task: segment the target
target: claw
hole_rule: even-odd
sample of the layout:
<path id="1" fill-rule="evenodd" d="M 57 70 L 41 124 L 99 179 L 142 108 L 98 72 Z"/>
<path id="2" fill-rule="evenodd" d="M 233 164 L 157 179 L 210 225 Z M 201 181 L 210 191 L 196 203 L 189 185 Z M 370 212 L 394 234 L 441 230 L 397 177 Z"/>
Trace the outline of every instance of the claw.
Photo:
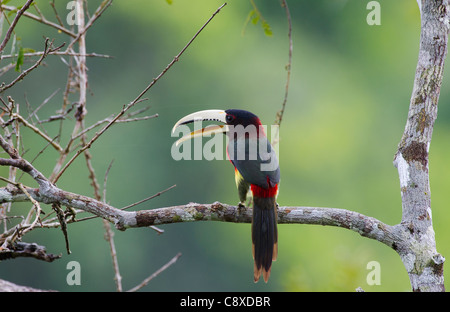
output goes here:
<path id="1" fill-rule="evenodd" d="M 237 210 L 238 216 L 241 216 L 243 211 L 244 209 L 245 211 L 246 207 L 244 203 L 240 202 L 239 202 L 237 206 Z"/>

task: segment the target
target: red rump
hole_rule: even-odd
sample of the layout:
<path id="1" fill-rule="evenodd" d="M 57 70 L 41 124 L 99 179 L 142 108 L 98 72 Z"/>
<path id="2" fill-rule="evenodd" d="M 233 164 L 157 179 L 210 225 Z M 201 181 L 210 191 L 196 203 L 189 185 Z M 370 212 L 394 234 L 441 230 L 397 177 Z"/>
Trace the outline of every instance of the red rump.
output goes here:
<path id="1" fill-rule="evenodd" d="M 251 184 L 251 190 L 254 196 L 265 198 L 271 197 L 275 197 L 278 191 L 278 187 L 277 183 L 274 187 L 270 187 L 270 183 L 268 188 L 267 189 L 254 184 Z"/>

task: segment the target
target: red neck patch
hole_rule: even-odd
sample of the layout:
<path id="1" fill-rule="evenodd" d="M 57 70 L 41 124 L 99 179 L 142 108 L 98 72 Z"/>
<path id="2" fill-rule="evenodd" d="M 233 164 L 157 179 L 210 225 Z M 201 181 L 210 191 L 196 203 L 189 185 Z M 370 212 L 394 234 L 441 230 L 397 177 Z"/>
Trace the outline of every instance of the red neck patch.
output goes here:
<path id="1" fill-rule="evenodd" d="M 253 196 L 262 197 L 262 198 L 275 197 L 277 194 L 278 190 L 278 186 L 277 183 L 274 187 L 270 187 L 270 183 L 268 188 L 267 189 L 254 184 L 251 184 L 251 190 L 253 194 Z"/>

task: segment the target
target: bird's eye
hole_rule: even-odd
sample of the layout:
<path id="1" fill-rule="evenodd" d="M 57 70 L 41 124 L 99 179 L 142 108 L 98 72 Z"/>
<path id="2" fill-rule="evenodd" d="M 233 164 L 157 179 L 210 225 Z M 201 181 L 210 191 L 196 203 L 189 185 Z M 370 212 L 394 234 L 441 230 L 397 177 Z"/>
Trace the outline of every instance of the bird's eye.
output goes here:
<path id="1" fill-rule="evenodd" d="M 232 115 L 228 115 L 227 113 L 226 118 L 226 122 L 229 123 L 231 122 L 236 118 Z"/>

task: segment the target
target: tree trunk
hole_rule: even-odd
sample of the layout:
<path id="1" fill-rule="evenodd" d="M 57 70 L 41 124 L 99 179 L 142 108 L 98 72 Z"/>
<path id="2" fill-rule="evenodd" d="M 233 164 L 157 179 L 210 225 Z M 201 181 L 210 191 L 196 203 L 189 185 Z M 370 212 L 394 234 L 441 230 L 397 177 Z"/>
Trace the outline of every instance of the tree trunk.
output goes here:
<path id="1" fill-rule="evenodd" d="M 407 121 L 404 132 L 394 159 L 394 164 L 398 170 L 400 182 L 402 201 L 402 221 L 399 230 L 404 232 L 406 239 L 398 246 L 394 246 L 402 259 L 410 278 L 413 291 L 444 291 L 443 265 L 445 260 L 436 250 L 435 236 L 432 223 L 430 185 L 429 180 L 429 164 L 428 157 L 433 128 L 437 115 L 437 109 L 447 48 L 449 24 L 449 5 L 448 0 L 435 1 L 431 0 L 418 0 L 421 17 L 421 31 L 419 55 Z"/>

